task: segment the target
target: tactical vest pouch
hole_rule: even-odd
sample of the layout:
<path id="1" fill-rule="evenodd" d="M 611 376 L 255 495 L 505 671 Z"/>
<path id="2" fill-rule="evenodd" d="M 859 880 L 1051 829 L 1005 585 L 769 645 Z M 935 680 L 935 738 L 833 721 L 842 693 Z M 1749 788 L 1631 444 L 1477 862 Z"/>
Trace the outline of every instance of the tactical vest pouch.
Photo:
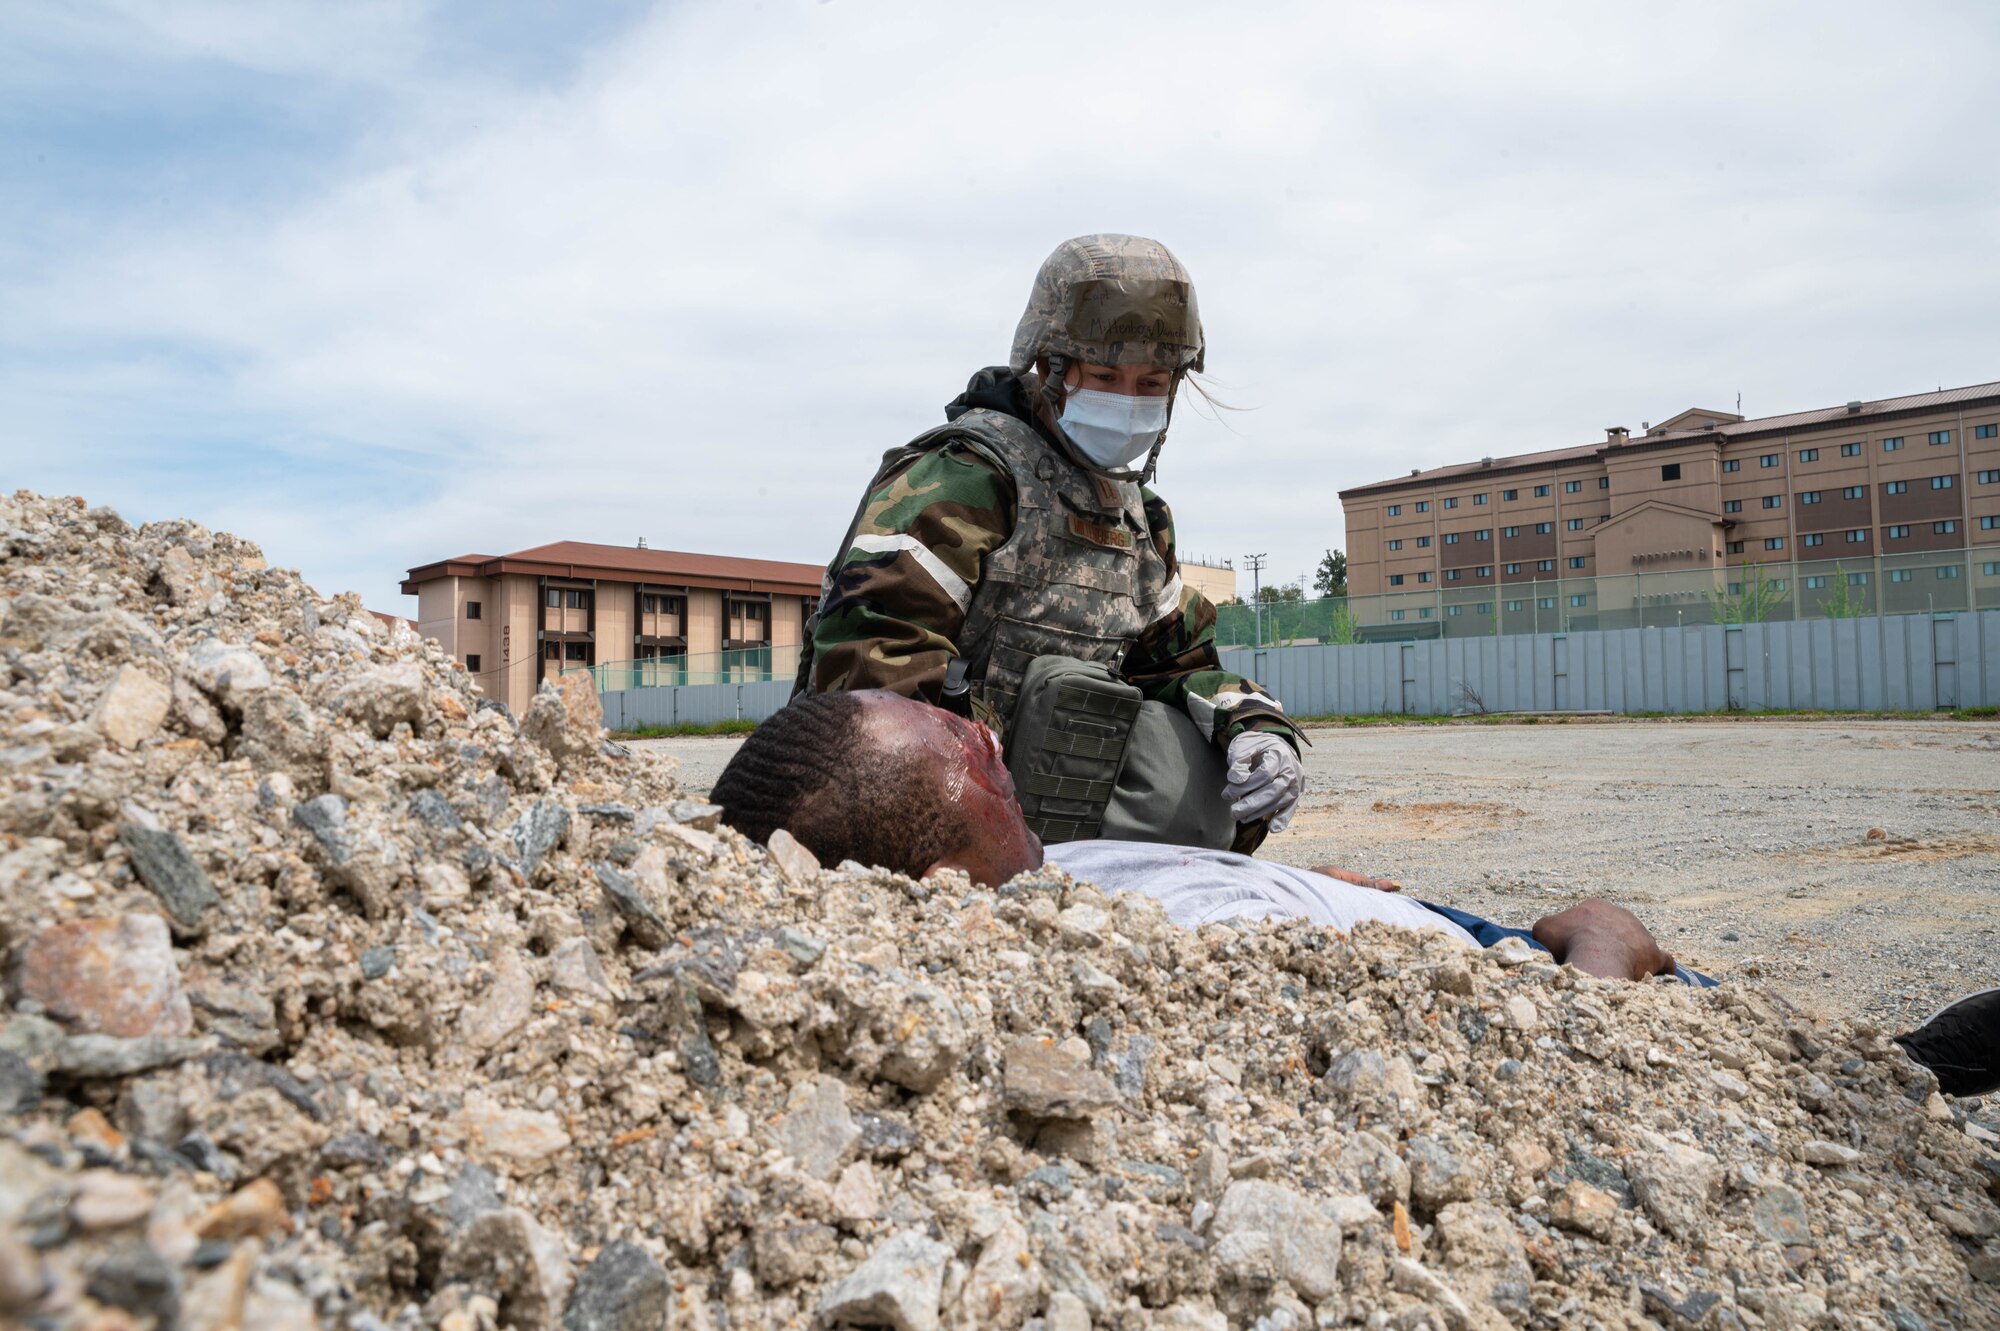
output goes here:
<path id="1" fill-rule="evenodd" d="M 1200 735 L 1189 718 L 1162 704 L 1150 702 L 1106 666 L 1057 655 L 1038 657 L 1027 667 L 1007 739 L 1006 761 L 1029 826 L 1046 843 L 1105 838 L 1228 849 L 1238 830 L 1222 796 L 1223 757 Z"/>

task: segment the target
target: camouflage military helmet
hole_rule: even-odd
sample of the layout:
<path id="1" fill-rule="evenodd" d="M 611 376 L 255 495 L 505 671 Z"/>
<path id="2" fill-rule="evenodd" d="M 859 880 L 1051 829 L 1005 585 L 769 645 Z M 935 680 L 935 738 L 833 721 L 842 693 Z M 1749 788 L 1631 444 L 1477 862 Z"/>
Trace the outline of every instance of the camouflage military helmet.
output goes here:
<path id="1" fill-rule="evenodd" d="M 1025 373 L 1039 356 L 1047 355 L 1104 365 L 1145 364 L 1166 366 L 1178 373 L 1203 369 L 1204 342 L 1192 280 L 1176 257 L 1159 241 L 1121 234 L 1096 234 L 1069 239 L 1058 246 L 1040 268 L 1013 342 L 1009 365 L 1017 373 Z"/>

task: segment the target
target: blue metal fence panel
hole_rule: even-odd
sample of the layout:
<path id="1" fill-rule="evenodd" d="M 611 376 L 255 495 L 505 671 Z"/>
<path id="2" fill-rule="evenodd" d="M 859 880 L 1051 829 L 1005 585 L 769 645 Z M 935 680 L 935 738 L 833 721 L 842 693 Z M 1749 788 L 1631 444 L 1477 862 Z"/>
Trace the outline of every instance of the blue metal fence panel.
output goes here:
<path id="1" fill-rule="evenodd" d="M 1445 714 L 1461 711 L 1563 710 L 1690 713 L 1728 708 L 1911 711 L 2000 705 L 2000 610 L 1931 617 L 1912 615 L 1774 623 L 1433 639 L 1414 642 L 1228 650 L 1220 653 L 1222 668 L 1258 679 L 1296 715 Z M 775 681 L 630 689 L 602 693 L 607 725 L 622 730 L 712 723 L 735 718 L 760 721 L 785 705 L 791 682 Z"/>
<path id="2" fill-rule="evenodd" d="M 1393 713 L 1440 714 L 1478 709 L 1693 713 L 1723 709 L 1910 710 L 1996 705 L 2000 698 L 2000 610 L 1955 615 L 1886 617 L 1434 639 L 1411 642 L 1232 650 L 1221 653 L 1224 668 L 1256 678 L 1300 715 Z"/>

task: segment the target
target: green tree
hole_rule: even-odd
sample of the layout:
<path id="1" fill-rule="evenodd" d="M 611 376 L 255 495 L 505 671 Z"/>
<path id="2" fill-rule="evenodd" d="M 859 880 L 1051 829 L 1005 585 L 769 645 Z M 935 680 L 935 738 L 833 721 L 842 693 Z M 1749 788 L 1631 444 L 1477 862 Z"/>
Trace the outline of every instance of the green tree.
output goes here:
<path id="1" fill-rule="evenodd" d="M 1320 598 L 1337 598 L 1347 596 L 1347 560 L 1343 551 L 1328 549 L 1315 574 L 1314 589 Z"/>
<path id="2" fill-rule="evenodd" d="M 1720 624 L 1760 623 L 1770 619 L 1775 609 L 1789 598 L 1789 590 L 1776 581 L 1765 578 L 1762 569 L 1746 560 L 1741 566 L 1742 580 L 1734 592 L 1727 586 L 1705 590 L 1704 596 L 1710 606 L 1714 622 Z"/>
<path id="3" fill-rule="evenodd" d="M 1834 591 L 1826 600 L 1823 606 L 1823 615 L 1830 619 L 1839 619 L 1861 617 L 1868 613 L 1866 590 L 1852 586 L 1842 566 L 1836 563 Z"/>
<path id="4" fill-rule="evenodd" d="M 1325 642 L 1334 645 L 1346 645 L 1359 641 L 1352 609 L 1343 602 L 1332 607 L 1328 622 L 1328 627 Z"/>

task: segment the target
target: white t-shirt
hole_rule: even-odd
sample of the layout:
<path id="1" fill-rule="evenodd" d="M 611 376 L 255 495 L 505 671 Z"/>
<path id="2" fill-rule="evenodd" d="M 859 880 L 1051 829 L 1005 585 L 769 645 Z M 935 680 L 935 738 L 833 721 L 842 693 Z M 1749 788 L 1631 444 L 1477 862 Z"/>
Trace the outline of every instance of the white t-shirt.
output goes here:
<path id="1" fill-rule="evenodd" d="M 1228 852 L 1191 847 L 1106 840 L 1082 840 L 1046 846 L 1046 859 L 1075 877 L 1114 892 L 1136 891 L 1160 900 L 1173 922 L 1188 928 L 1230 919 L 1303 918 L 1344 931 L 1367 919 L 1413 928 L 1438 930 L 1470 946 L 1478 946 L 1470 934 L 1451 920 L 1399 895 L 1356 885 L 1303 869 Z"/>

